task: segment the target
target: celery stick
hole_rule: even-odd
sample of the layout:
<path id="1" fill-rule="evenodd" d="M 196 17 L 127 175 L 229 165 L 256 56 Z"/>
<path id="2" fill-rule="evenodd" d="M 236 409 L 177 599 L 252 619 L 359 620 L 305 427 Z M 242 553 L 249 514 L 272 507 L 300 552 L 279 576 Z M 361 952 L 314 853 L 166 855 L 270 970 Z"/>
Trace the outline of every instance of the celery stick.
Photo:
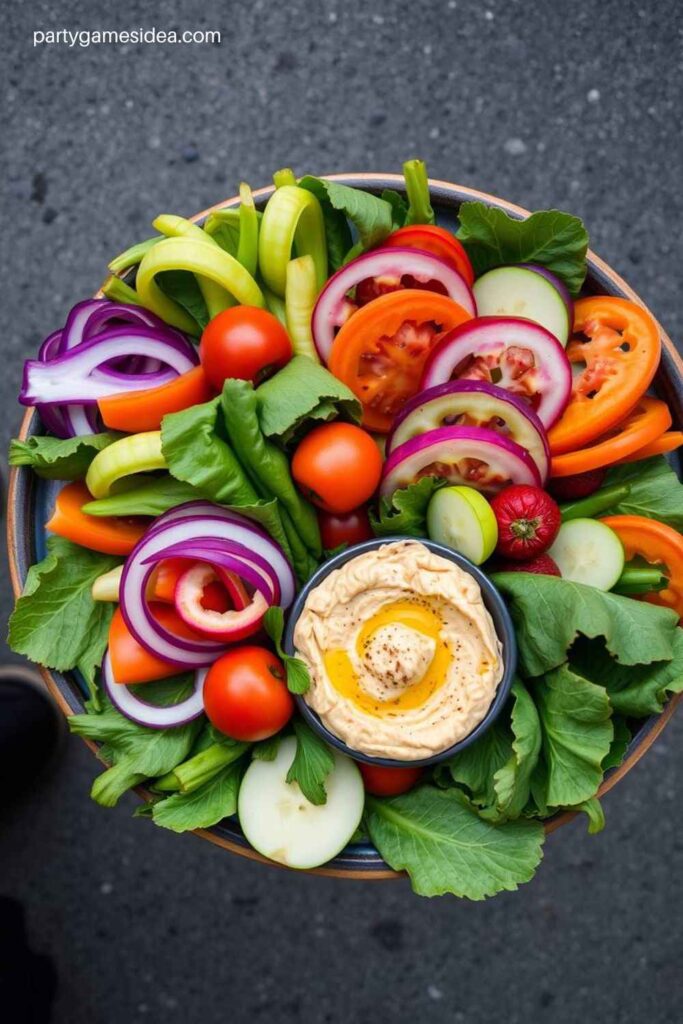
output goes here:
<path id="1" fill-rule="evenodd" d="M 409 208 L 405 224 L 435 224 L 435 216 L 430 201 L 429 189 L 426 166 L 423 161 L 415 159 L 404 163 L 403 170 L 409 204 Z"/>

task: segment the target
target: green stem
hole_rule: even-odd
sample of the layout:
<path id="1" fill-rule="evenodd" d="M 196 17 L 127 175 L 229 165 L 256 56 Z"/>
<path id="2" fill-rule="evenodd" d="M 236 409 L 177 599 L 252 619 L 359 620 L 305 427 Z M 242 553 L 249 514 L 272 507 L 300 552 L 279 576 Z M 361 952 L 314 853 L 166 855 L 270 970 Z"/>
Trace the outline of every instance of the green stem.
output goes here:
<path id="1" fill-rule="evenodd" d="M 236 258 L 254 278 L 256 274 L 258 263 L 258 244 L 259 222 L 251 190 L 248 184 L 241 182 L 239 191 L 241 203 L 239 210 L 239 238 Z"/>
<path id="2" fill-rule="evenodd" d="M 563 523 L 578 518 L 592 518 L 613 508 L 628 497 L 630 490 L 630 484 L 615 484 L 602 489 L 587 497 L 561 506 L 561 516 Z"/>
<path id="3" fill-rule="evenodd" d="M 217 774 L 223 768 L 239 759 L 249 748 L 250 744 L 234 742 L 229 744 L 214 744 L 183 763 L 177 766 L 171 774 L 175 776 L 178 781 L 180 791 L 186 793 L 192 792 L 202 786 Z"/>
<path id="4" fill-rule="evenodd" d="M 146 253 L 150 249 L 160 240 L 162 236 L 155 236 L 132 246 L 116 257 L 108 265 L 112 274 L 117 274 L 129 269 L 138 264 Z"/>
<path id="5" fill-rule="evenodd" d="M 156 792 L 178 792 L 180 789 L 180 785 L 174 770 L 166 775 L 156 780 L 152 783 L 150 788 Z"/>
<path id="6" fill-rule="evenodd" d="M 426 166 L 423 161 L 415 159 L 403 163 L 403 171 L 409 204 L 409 208 L 405 224 L 435 224 L 435 216 L 430 201 L 428 180 Z"/>
<path id="7" fill-rule="evenodd" d="M 104 283 L 101 289 L 104 296 L 112 301 L 137 305 L 144 307 L 144 303 L 141 300 L 137 292 L 120 278 L 112 275 Z"/>
<path id="8" fill-rule="evenodd" d="M 297 180 L 291 168 L 283 168 L 283 169 L 276 171 L 273 176 L 273 181 L 275 185 L 276 189 L 286 185 L 297 185 Z"/>
<path id="9" fill-rule="evenodd" d="M 617 593 L 626 596 L 655 592 L 666 588 L 669 581 L 664 571 L 654 566 L 639 567 L 627 564 L 613 589 Z"/>

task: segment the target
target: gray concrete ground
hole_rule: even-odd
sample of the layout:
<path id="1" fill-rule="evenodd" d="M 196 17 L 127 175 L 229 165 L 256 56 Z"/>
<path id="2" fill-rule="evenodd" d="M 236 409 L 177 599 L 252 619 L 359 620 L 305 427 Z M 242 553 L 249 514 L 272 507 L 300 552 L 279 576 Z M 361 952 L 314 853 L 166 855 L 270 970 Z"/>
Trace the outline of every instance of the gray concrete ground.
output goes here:
<path id="1" fill-rule="evenodd" d="M 675 336 L 683 326 L 681 300 L 681 8 L 675 1 L 529 2 L 510 0 L 409 2 L 206 3 L 96 4 L 66 0 L 58 5 L 30 1 L 3 8 L 3 233 L 1 428 L 3 445 L 17 427 L 20 362 L 101 279 L 107 258 L 142 236 L 157 212 L 191 213 L 231 193 L 241 179 L 264 184 L 274 169 L 290 163 L 299 173 L 365 169 L 396 170 L 408 155 L 427 158 L 432 175 L 483 188 L 535 209 L 559 205 L 585 217 L 595 249 L 627 277 Z M 368 885 L 297 876 L 238 860 L 192 837 L 179 838 L 131 818 L 132 801 L 109 813 L 91 805 L 86 794 L 97 765 L 75 738 L 51 781 L 5 819 L 0 834 L 0 892 L 23 903 L 31 946 L 51 957 L 58 974 L 55 1024 L 152 1022 L 343 1021 L 491 1024 L 535 1021 L 663 1024 L 680 1018 L 681 840 L 677 802 L 683 720 L 680 714 L 644 761 L 606 801 L 607 832 L 592 839 L 578 823 L 552 837 L 535 883 L 484 904 L 417 899 L 403 882 Z M 32 47 L 33 30 L 140 27 L 221 29 L 221 46 Z M 10 604 L 8 582 L 2 590 L 3 619 Z"/>

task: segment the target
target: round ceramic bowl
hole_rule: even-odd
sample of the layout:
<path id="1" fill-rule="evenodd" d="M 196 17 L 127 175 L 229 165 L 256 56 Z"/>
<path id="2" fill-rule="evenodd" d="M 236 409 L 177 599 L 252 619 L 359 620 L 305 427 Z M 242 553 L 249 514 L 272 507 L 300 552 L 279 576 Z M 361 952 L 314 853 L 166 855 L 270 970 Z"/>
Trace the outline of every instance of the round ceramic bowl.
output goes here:
<path id="1" fill-rule="evenodd" d="M 357 761 L 389 767 L 424 767 L 449 759 L 479 738 L 493 723 L 504 706 L 515 674 L 517 662 L 517 647 L 514 627 L 505 603 L 496 588 L 481 570 L 462 555 L 443 545 L 421 538 L 420 542 L 436 554 L 450 561 L 471 575 L 480 587 L 484 603 L 491 616 L 497 636 L 501 642 L 504 671 L 493 701 L 481 722 L 461 741 L 427 758 L 407 761 L 367 755 L 352 748 L 327 728 L 302 695 L 296 697 L 299 711 L 308 723 L 326 742 Z M 361 554 L 378 549 L 388 543 L 416 539 L 405 536 L 392 536 L 366 541 L 348 548 L 324 563 L 301 590 L 289 613 L 283 643 L 285 651 L 291 655 L 295 655 L 294 631 L 309 594 L 334 571 Z"/>
<path id="2" fill-rule="evenodd" d="M 30 566 L 45 555 L 45 525 L 59 484 L 39 480 L 26 468 L 14 468 L 11 474 L 8 501 L 8 539 L 10 572 L 14 594 L 20 595 Z M 456 229 L 460 203 L 467 201 L 479 201 L 503 210 L 519 220 L 529 215 L 527 210 L 483 192 L 442 181 L 430 180 L 431 197 L 438 223 L 450 229 Z M 339 877 L 372 880 L 397 877 L 370 843 L 357 843 L 349 846 L 329 864 L 317 869 L 315 873 Z M 662 330 L 662 359 L 654 384 L 655 391 L 667 401 L 672 411 L 675 429 L 683 429 L 683 361 L 666 334 Z M 645 753 L 665 727 L 675 709 L 680 696 L 670 699 L 663 713 L 638 723 L 626 756 L 620 767 L 607 774 L 600 789 L 601 796 L 618 783 Z M 590 250 L 584 294 L 609 294 L 627 298 L 645 305 L 621 277 Z M 82 712 L 85 698 L 84 685 L 76 673 L 62 673 L 42 669 L 42 673 L 50 690 L 66 715 Z M 244 837 L 235 819 L 227 819 L 211 829 L 198 831 L 198 835 L 238 855 L 271 864 L 253 850 Z M 377 173 L 330 174 L 331 179 L 378 194 L 389 187 L 405 194 L 402 175 Z M 21 422 L 20 435 L 22 439 L 43 432 L 39 416 L 29 409 Z M 194 216 L 193 220 L 201 224 L 211 211 L 239 206 L 238 195 Z M 575 814 L 563 812 L 546 822 L 546 831 L 551 832 L 572 819 Z M 274 189 L 271 185 L 255 193 L 256 202 L 262 208 Z M 94 754 L 97 747 L 89 743 Z M 73 295 L 74 302 L 82 296 Z"/>

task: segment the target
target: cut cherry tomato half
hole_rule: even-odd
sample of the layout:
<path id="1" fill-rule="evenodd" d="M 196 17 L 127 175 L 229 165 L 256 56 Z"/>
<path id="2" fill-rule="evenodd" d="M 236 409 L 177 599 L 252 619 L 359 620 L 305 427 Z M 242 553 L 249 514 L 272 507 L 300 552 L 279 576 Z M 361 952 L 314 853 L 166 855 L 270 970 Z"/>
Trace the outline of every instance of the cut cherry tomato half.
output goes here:
<path id="1" fill-rule="evenodd" d="M 577 300 L 575 306 L 573 334 L 566 351 L 574 372 L 571 399 L 561 418 L 548 433 L 552 454 L 558 454 L 573 451 L 601 436 L 624 419 L 650 385 L 658 366 L 661 346 L 658 325 L 646 310 L 629 300 L 611 296 L 595 296 Z"/>
<path id="2" fill-rule="evenodd" d="M 666 403 L 654 398 L 644 397 L 621 424 L 590 447 L 553 456 L 551 460 L 551 477 L 561 477 L 582 473 L 618 462 L 637 452 L 661 436 L 671 425 L 671 414 Z"/>
<path id="3" fill-rule="evenodd" d="M 471 287 L 474 281 L 474 273 L 472 265 L 462 244 L 449 230 L 433 225 L 411 225 L 399 229 L 392 233 L 381 245 L 386 246 L 406 246 L 435 254 L 451 264 L 460 273 L 467 283 Z"/>
<path id="4" fill-rule="evenodd" d="M 651 442 L 635 452 L 619 461 L 622 462 L 634 462 L 657 455 L 670 453 L 676 450 L 683 445 L 683 432 L 679 431 L 667 431 Z"/>
<path id="5" fill-rule="evenodd" d="M 162 419 L 166 414 L 180 411 L 209 400 L 213 394 L 202 368 L 198 366 L 161 387 L 146 390 L 130 392 L 103 398 L 98 401 L 98 407 L 103 420 L 107 427 L 132 433 L 151 431 L 160 429 Z"/>
<path id="6" fill-rule="evenodd" d="M 631 559 L 638 555 L 651 564 L 663 565 L 669 578 L 668 586 L 663 590 L 642 595 L 640 599 L 659 605 L 672 608 L 683 618 L 683 536 L 670 526 L 642 516 L 632 515 L 617 515 L 604 518 L 601 521 L 617 533 L 624 547 L 626 558 Z"/>
<path id="7" fill-rule="evenodd" d="M 127 685 L 149 682 L 178 674 L 179 667 L 152 654 L 139 644 L 126 625 L 121 610 L 117 608 L 112 619 L 109 632 L 109 652 L 114 680 L 118 683 Z M 148 607 L 156 620 L 165 628 L 183 638 L 196 640 L 201 638 L 183 622 L 172 607 L 161 603 L 151 602 Z"/>
<path id="8" fill-rule="evenodd" d="M 146 531 L 150 523 L 118 517 L 104 517 L 88 515 L 81 511 L 83 505 L 92 501 L 92 496 L 84 482 L 78 481 L 65 485 L 57 496 L 53 515 L 45 526 L 48 530 L 84 547 L 103 553 L 115 555 L 126 555 L 130 553 Z"/>
<path id="9" fill-rule="evenodd" d="M 328 365 L 329 370 L 355 393 L 364 407 L 363 425 L 374 431 L 387 434 L 394 418 L 409 398 L 418 391 L 423 367 L 429 353 L 444 331 L 450 330 L 471 318 L 470 314 L 450 298 L 428 291 L 407 289 L 379 297 L 363 307 L 344 323 L 335 339 Z"/>

